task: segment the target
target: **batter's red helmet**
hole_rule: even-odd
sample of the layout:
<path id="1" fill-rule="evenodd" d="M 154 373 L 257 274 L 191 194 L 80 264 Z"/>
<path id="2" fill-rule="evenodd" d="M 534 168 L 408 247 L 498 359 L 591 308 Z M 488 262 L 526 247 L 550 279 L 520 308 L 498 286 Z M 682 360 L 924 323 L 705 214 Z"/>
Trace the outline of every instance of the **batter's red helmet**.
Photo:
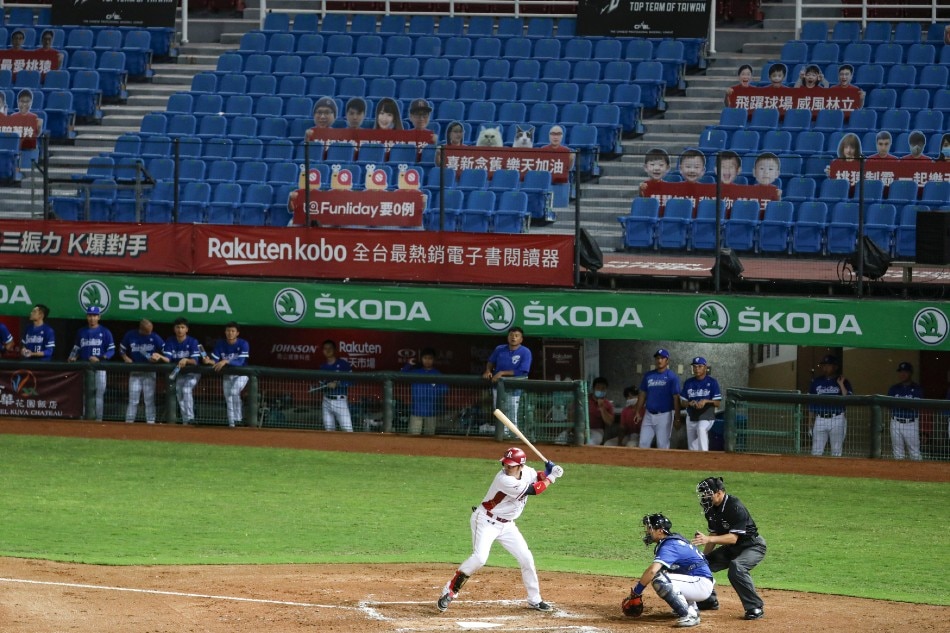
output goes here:
<path id="1" fill-rule="evenodd" d="M 507 450 L 503 458 L 500 459 L 500 462 L 508 466 L 520 466 L 526 464 L 526 454 L 520 448 L 512 447 Z"/>

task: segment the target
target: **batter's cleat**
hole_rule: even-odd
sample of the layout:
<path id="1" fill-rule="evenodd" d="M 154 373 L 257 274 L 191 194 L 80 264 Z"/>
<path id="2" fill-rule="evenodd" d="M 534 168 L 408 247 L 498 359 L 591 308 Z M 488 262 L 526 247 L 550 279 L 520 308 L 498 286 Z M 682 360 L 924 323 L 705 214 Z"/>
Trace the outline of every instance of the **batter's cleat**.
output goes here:
<path id="1" fill-rule="evenodd" d="M 700 611 L 709 610 L 719 610 L 720 605 L 717 598 L 713 596 L 702 601 L 697 602 L 697 607 Z"/>
<path id="2" fill-rule="evenodd" d="M 687 615 L 682 617 L 678 619 L 674 626 L 678 628 L 683 628 L 696 626 L 700 624 L 701 620 L 698 614 L 688 613 Z"/>
<path id="3" fill-rule="evenodd" d="M 552 606 L 542 600 L 542 601 L 536 604 L 528 603 L 528 608 L 544 612 L 550 612 L 554 610 Z"/>
<path id="4" fill-rule="evenodd" d="M 450 590 L 441 596 L 437 602 L 437 606 L 440 612 L 445 612 L 455 597 Z"/>
<path id="5" fill-rule="evenodd" d="M 755 608 L 746 610 L 745 614 L 744 619 L 749 620 L 756 620 L 760 619 L 764 617 L 764 610 L 761 608 Z"/>

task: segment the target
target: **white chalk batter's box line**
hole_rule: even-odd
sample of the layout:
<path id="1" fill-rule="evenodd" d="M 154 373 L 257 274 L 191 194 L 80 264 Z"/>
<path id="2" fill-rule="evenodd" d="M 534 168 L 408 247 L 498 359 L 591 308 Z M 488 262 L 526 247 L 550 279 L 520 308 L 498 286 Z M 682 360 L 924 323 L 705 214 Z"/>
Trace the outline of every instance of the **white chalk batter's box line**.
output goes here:
<path id="1" fill-rule="evenodd" d="M 404 623 L 408 618 L 394 618 L 383 615 L 379 608 L 388 605 L 429 605 L 430 601 L 387 601 L 363 600 L 355 607 L 340 605 L 241 597 L 150 589 L 146 589 L 54 581 L 46 581 L 0 577 L 0 582 L 7 583 L 141 594 L 176 597 L 312 608 L 350 610 L 357 611 L 372 620 Z M 461 630 L 522 631 L 541 631 L 575 633 L 607 633 L 606 629 L 558 623 L 541 627 L 519 626 L 515 622 L 523 617 L 510 615 L 481 618 L 458 618 L 450 621 Z M 417 619 L 411 626 L 400 626 L 394 630 L 399 633 L 446 630 L 446 625 L 451 626 L 444 615 L 434 613 L 432 620 Z M 456 605 L 524 606 L 524 602 L 509 600 L 477 601 L 460 601 Z M 549 616 L 553 621 L 580 617 L 558 609 Z"/>

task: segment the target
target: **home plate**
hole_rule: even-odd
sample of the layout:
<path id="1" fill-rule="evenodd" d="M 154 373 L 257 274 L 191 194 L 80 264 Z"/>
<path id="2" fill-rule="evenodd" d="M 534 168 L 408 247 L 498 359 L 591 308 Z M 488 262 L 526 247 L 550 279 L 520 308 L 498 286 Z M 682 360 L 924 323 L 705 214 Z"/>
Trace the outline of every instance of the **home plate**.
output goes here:
<path id="1" fill-rule="evenodd" d="M 462 629 L 468 630 L 479 629 L 485 629 L 496 628 L 502 626 L 500 623 L 480 622 L 470 622 L 460 621 L 456 623 Z"/>

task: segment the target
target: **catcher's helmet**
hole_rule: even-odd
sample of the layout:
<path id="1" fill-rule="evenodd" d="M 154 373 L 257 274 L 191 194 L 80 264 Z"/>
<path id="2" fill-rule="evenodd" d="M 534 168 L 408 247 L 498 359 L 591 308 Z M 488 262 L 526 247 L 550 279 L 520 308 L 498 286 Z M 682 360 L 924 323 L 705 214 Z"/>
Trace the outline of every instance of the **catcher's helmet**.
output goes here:
<path id="1" fill-rule="evenodd" d="M 716 492 L 725 490 L 723 481 L 721 477 L 710 477 L 703 480 L 697 484 L 696 491 L 702 507 L 704 511 L 708 511 L 713 506 L 712 497 Z"/>
<path id="2" fill-rule="evenodd" d="M 504 457 L 498 460 L 505 465 L 510 466 L 520 466 L 526 464 L 526 454 L 519 448 L 513 447 L 506 450 Z"/>
<path id="3" fill-rule="evenodd" d="M 648 545 L 656 542 L 651 533 L 651 530 L 660 530 L 667 534 L 671 533 L 672 525 L 671 520 L 660 513 L 645 515 L 642 520 L 645 530 L 645 534 L 643 538 L 644 545 Z"/>

